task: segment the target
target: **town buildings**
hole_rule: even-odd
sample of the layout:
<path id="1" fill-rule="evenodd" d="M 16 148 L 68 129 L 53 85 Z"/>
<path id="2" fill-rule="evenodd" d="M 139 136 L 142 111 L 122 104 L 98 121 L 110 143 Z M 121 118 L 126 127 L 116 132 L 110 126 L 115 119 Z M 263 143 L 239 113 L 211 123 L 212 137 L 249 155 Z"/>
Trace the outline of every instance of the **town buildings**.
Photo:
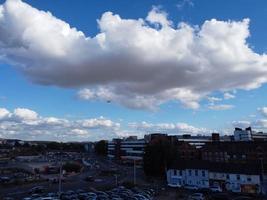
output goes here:
<path id="1" fill-rule="evenodd" d="M 219 163 L 215 163 L 207 161 L 184 161 L 182 162 L 177 162 L 167 170 L 167 181 L 169 185 L 180 187 L 187 186 L 193 186 L 199 189 L 204 188 L 208 188 L 212 186 L 216 186 L 222 191 L 238 192 L 249 193 L 260 193 L 265 191 L 261 183 L 262 177 L 261 171 L 262 173 L 261 164 L 247 164 Z"/>
<path id="2" fill-rule="evenodd" d="M 214 133 L 210 136 L 192 136 L 188 134 L 169 136 L 165 134 L 156 133 L 144 136 L 144 139 L 131 138 L 121 139 L 115 139 L 108 143 L 108 157 L 119 160 L 123 162 L 138 160 L 142 162 L 144 151 L 146 146 L 156 144 L 158 140 L 169 141 L 168 144 L 172 145 L 172 150 L 176 151 L 176 157 L 169 163 L 171 163 L 166 169 L 166 176 L 168 185 L 180 187 L 189 185 L 190 187 L 203 188 L 217 187 L 221 191 L 225 191 L 249 193 L 267 193 L 267 139 L 267 134 L 253 131 L 250 127 L 244 129 L 236 128 L 234 132 L 233 136 L 226 136 L 220 137 L 219 133 Z"/>

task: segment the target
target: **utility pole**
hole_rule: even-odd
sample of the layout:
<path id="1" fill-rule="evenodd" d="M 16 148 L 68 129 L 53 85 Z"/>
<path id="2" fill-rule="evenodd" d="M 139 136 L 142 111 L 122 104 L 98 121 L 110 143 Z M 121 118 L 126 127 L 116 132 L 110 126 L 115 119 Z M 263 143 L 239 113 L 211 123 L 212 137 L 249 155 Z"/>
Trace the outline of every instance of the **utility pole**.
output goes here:
<path id="1" fill-rule="evenodd" d="M 114 175 L 115 177 L 116 188 L 118 185 L 118 175 L 117 174 Z"/>
<path id="2" fill-rule="evenodd" d="M 261 194 L 263 194 L 263 187 L 265 186 L 264 175 L 264 169 L 263 162 L 263 158 L 260 158 L 261 164 Z"/>
<path id="3" fill-rule="evenodd" d="M 136 167 L 135 158 L 133 162 L 134 162 L 134 185 L 136 185 Z"/>
<path id="4" fill-rule="evenodd" d="M 58 187 L 59 191 L 59 194 L 63 193 L 62 192 L 62 142 L 60 142 L 60 161 L 59 165 L 60 163 L 59 176 L 59 189 Z"/>

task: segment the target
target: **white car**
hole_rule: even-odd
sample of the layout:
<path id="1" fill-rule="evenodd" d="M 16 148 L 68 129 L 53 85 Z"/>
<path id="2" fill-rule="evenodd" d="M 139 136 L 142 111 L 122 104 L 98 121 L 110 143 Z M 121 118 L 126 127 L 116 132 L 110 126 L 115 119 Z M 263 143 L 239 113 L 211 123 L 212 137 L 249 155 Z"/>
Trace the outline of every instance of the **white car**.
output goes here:
<path id="1" fill-rule="evenodd" d="M 180 188 L 182 186 L 178 184 L 173 184 L 169 183 L 168 186 L 171 187 L 176 188 Z"/>
<path id="2" fill-rule="evenodd" d="M 201 193 L 195 193 L 191 195 L 190 195 L 188 199 L 189 200 L 205 200 L 205 198 L 203 194 Z"/>
<path id="3" fill-rule="evenodd" d="M 184 187 L 185 189 L 194 190 L 198 190 L 198 187 L 194 185 L 185 185 Z"/>
<path id="4" fill-rule="evenodd" d="M 220 186 L 210 186 L 210 188 L 209 189 L 213 192 L 222 192 L 222 190 Z"/>

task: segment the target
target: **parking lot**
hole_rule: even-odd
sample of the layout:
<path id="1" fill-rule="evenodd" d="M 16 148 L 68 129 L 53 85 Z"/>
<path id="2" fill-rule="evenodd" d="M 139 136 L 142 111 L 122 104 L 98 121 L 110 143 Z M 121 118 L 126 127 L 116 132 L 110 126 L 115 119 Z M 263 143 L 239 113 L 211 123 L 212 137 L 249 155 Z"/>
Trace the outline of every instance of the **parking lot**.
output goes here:
<path id="1" fill-rule="evenodd" d="M 104 157 L 99 157 L 92 155 L 84 157 L 83 161 L 85 161 L 81 172 L 77 174 L 75 173 L 64 176 L 64 180 L 62 183 L 62 190 L 64 194 L 61 198 L 70 199 L 94 199 L 96 194 L 101 196 L 97 199 L 139 199 L 174 200 L 201 199 L 193 197 L 192 199 L 192 194 L 197 193 L 203 194 L 203 198 L 207 200 L 217 199 L 232 200 L 253 199 L 258 200 L 266 198 L 243 196 L 244 195 L 214 193 L 208 193 L 205 191 L 199 191 L 180 189 L 167 187 L 164 179 L 147 179 L 142 168 L 136 168 L 136 185 L 139 187 L 132 191 L 134 176 L 134 170 L 132 165 L 123 165 L 119 163 L 112 162 Z M 16 200 L 27 198 L 27 200 L 36 199 L 40 200 L 45 197 L 46 200 L 60 198 L 55 194 L 57 194 L 59 190 L 58 181 L 55 181 L 51 182 L 47 177 L 53 177 L 58 180 L 58 174 L 54 174 L 52 175 L 41 175 L 41 179 L 30 182 L 23 182 L 20 184 L 13 184 L 13 183 L 1 185 L 0 190 L 0 199 L 4 199 L 6 197 Z M 153 189 L 153 196 L 146 197 L 137 196 L 138 194 L 142 195 L 142 192 Z M 30 191 L 37 186 L 43 188 L 42 193 L 31 193 Z M 16 175 L 19 177 L 35 177 L 28 173 L 22 174 L 20 171 Z M 125 191 L 119 186 L 126 186 Z M 123 195 L 114 194 L 116 191 Z M 25 168 L 25 163 L 20 165 Z M 14 165 L 19 166 L 20 162 Z M 129 198 L 135 196 L 135 198 Z"/>

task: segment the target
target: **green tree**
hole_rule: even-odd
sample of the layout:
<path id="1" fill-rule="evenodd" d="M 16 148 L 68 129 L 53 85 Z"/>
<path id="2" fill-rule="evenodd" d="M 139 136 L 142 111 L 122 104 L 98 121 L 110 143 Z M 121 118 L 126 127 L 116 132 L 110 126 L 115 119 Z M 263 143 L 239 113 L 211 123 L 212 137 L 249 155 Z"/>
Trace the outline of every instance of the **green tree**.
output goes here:
<path id="1" fill-rule="evenodd" d="M 157 138 L 152 141 L 146 146 L 143 159 L 144 163 L 144 170 L 145 174 L 149 176 L 153 176 L 162 177 L 166 175 L 166 171 L 167 169 L 172 163 L 178 155 L 177 149 L 175 144 L 173 144 L 167 139 L 169 138 Z"/>

